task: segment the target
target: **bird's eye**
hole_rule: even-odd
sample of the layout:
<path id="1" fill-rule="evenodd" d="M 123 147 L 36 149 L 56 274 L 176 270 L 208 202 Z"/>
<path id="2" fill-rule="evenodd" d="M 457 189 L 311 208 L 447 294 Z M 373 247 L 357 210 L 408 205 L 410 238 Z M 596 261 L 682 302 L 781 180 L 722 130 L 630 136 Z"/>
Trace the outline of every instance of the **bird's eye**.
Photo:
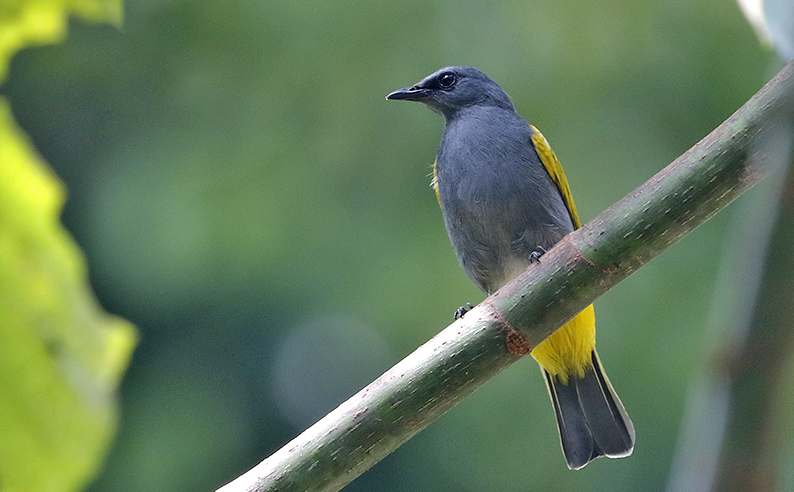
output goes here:
<path id="1" fill-rule="evenodd" d="M 456 83 L 457 79 L 455 74 L 451 72 L 446 72 L 441 74 L 439 78 L 439 83 L 440 87 L 444 89 L 448 89 L 452 87 Z"/>

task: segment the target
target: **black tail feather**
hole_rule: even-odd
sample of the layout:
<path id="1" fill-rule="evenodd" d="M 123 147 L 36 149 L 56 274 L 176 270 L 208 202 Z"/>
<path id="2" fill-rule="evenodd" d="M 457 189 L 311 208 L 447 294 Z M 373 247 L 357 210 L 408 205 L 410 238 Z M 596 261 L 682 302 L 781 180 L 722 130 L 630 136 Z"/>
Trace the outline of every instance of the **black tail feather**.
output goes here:
<path id="1" fill-rule="evenodd" d="M 627 456 L 632 453 L 635 440 L 635 433 L 633 424 L 604 372 L 597 354 L 594 350 L 592 356 L 592 367 L 588 368 L 583 378 L 570 377 L 566 386 L 544 370 L 544 374 L 557 418 L 563 452 L 571 469 L 580 469 L 590 461 L 600 456 L 605 456 L 614 458 Z"/>

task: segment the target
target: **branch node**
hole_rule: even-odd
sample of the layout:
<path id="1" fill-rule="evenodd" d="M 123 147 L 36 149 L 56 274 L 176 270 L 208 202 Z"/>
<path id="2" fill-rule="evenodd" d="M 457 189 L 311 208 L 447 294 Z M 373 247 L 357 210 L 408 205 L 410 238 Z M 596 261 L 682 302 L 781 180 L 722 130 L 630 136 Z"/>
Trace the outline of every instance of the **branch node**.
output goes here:
<path id="1" fill-rule="evenodd" d="M 529 353 L 532 348 L 527 338 L 510 324 L 501 312 L 492 304 L 488 304 L 494 318 L 500 323 L 500 331 L 504 332 L 505 341 L 505 345 L 509 353 L 520 357 Z"/>

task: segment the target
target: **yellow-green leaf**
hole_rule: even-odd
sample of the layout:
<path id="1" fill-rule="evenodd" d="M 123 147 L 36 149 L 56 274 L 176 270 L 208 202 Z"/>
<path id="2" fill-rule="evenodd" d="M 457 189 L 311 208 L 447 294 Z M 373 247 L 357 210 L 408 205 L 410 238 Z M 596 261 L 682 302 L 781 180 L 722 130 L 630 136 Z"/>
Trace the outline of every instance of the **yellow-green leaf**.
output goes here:
<path id="1" fill-rule="evenodd" d="M 64 186 L 38 156 L 27 138 L 15 125 L 7 101 L 0 98 L 0 284 L 0 490 L 7 492 L 74 491 L 93 476 L 101 462 L 116 425 L 116 389 L 136 341 L 135 329 L 124 320 L 107 315 L 98 305 L 88 285 L 85 262 L 80 250 L 58 220 L 65 196 Z"/>
<path id="2" fill-rule="evenodd" d="M 88 21 L 107 22 L 120 26 L 123 18 L 122 0 L 1 0 L 0 5 L 0 82 L 5 80 L 10 59 L 20 49 L 29 45 L 60 42 L 65 36 L 69 15 L 76 15 Z"/>
<path id="3" fill-rule="evenodd" d="M 107 315 L 98 305 L 88 285 L 84 257 L 58 220 L 66 193 L 62 184 L 41 159 L 13 120 L 8 103 L 0 97 L 0 489 L 4 492 L 55 492 L 76 490 L 90 480 L 100 465 L 117 424 L 116 389 L 136 341 L 135 329 L 126 321 Z M 0 82 L 5 79 L 11 57 L 24 46 L 59 41 L 65 36 L 68 17 L 71 13 L 92 21 L 122 22 L 121 0 L 4 0 L 0 5 Z"/>

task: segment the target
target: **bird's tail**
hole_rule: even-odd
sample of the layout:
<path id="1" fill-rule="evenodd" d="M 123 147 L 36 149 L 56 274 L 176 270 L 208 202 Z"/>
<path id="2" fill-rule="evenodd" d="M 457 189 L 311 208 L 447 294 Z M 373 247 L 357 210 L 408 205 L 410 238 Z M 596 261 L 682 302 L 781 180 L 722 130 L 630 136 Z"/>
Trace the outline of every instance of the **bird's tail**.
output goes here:
<path id="1" fill-rule="evenodd" d="M 587 368 L 583 378 L 569 377 L 566 385 L 544 370 L 544 375 L 556 414 L 563 451 L 570 469 L 580 469 L 590 461 L 600 456 L 615 458 L 628 456 L 632 453 L 635 440 L 635 430 L 631 420 L 603 370 L 597 353 L 593 350 L 591 355 L 592 359 L 592 367 Z"/>

